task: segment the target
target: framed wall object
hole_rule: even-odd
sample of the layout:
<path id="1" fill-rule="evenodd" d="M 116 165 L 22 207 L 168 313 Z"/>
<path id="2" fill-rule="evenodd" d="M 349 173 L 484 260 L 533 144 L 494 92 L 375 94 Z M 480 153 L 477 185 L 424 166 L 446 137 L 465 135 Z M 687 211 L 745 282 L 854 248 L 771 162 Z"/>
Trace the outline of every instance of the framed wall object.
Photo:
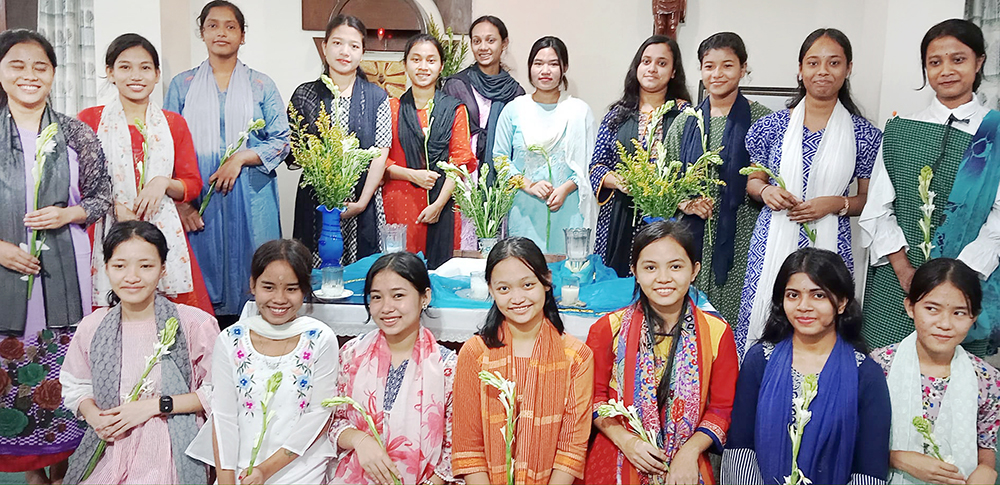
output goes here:
<path id="1" fill-rule="evenodd" d="M 786 108 L 786 102 L 795 95 L 797 91 L 797 87 L 776 87 L 754 86 L 740 86 L 740 92 L 751 102 L 755 101 L 769 108 L 774 111 L 778 111 Z M 699 80 L 698 98 L 699 104 L 707 96 L 707 92 L 702 84 Z"/>

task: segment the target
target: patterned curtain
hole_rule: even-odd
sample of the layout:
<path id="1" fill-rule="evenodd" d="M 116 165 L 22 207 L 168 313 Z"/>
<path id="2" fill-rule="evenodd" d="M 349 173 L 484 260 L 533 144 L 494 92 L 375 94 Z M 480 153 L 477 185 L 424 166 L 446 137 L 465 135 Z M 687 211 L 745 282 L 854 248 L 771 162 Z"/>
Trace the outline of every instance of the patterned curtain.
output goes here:
<path id="1" fill-rule="evenodd" d="M 96 104 L 95 42 L 94 29 L 94 0 L 38 0 L 38 31 L 52 43 L 55 49 L 58 67 L 50 97 L 53 108 L 57 111 L 73 116 L 81 110 Z"/>
<path id="2" fill-rule="evenodd" d="M 983 67 L 984 78 L 978 92 L 981 101 L 988 107 L 994 109 L 1000 109 L 1000 0 L 966 0 L 965 11 L 965 18 L 979 26 L 983 31 L 986 43 L 987 57 Z"/>

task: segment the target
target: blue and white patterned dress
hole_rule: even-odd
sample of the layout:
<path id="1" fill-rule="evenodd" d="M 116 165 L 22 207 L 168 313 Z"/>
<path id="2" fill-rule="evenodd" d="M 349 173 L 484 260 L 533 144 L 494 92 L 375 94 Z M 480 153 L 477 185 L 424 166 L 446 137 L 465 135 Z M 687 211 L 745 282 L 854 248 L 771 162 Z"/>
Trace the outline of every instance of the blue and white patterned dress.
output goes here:
<path id="1" fill-rule="evenodd" d="M 758 218 L 752 238 L 748 255 L 747 271 L 743 287 L 738 322 L 735 332 L 736 343 L 742 357 L 745 348 L 752 306 L 763 268 L 772 211 L 765 205 Z M 781 145 L 790 120 L 790 111 L 786 109 L 762 118 L 752 125 L 747 135 L 746 143 L 752 163 L 764 166 L 780 176 Z M 869 179 L 881 144 L 882 132 L 863 117 L 852 115 L 857 151 L 854 174 L 854 179 Z M 808 188 L 812 162 L 826 129 L 813 132 L 803 126 L 803 193 Z M 842 256 L 849 270 L 854 271 L 850 222 L 850 217 L 839 217 L 838 253 Z M 809 240 L 804 231 L 800 230 L 798 244 L 800 248 L 809 247 Z M 842 195 L 849 196 L 849 188 Z"/>

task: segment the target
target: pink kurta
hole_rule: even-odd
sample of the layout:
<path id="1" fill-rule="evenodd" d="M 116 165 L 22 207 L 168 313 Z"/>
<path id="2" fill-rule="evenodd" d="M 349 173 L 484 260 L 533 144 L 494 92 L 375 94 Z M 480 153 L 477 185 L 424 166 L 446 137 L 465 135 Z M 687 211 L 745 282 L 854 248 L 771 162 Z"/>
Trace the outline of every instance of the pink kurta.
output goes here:
<path id="1" fill-rule="evenodd" d="M 166 420 L 164 416 L 157 416 L 130 431 L 127 435 L 109 444 L 93 473 L 84 483 L 105 484 L 174 484 L 177 480 Z M 196 308 L 184 305 L 177 305 L 181 328 L 185 335 L 192 367 L 191 391 L 196 392 L 205 410 L 202 416 L 209 414 L 211 388 L 210 375 L 213 345 L 220 331 L 215 318 Z M 96 330 L 107 313 L 108 308 L 101 308 L 82 319 L 72 340 L 62 368 L 61 382 L 66 407 L 79 415 L 79 406 L 82 401 L 93 398 L 90 352 L 92 340 Z M 122 356 L 120 394 L 127 395 L 139 380 L 158 337 L 156 322 L 152 320 L 122 323 Z M 148 377 L 151 383 L 148 390 L 139 399 L 157 399 L 160 395 L 160 365 L 153 368 Z"/>

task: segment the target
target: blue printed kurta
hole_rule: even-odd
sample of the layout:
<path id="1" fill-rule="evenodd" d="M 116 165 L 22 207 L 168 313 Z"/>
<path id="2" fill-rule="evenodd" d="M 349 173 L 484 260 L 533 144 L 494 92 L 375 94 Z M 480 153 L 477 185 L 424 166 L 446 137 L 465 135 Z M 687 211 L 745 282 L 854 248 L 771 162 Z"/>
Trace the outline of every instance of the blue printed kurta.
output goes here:
<path id="1" fill-rule="evenodd" d="M 285 158 L 289 150 L 289 127 L 285 106 L 273 81 L 263 73 L 250 69 L 250 83 L 254 102 L 252 118 L 265 120 L 265 127 L 249 135 L 246 146 L 260 157 L 263 165 L 244 167 L 232 192 L 224 196 L 220 192 L 213 195 L 211 205 L 221 205 L 220 211 L 206 211 L 204 218 L 205 229 L 189 234 L 189 242 L 202 269 L 207 289 L 217 315 L 238 315 L 249 296 L 250 262 L 255 249 L 265 242 L 281 237 L 278 204 L 278 193 L 275 169 Z M 174 77 L 166 94 L 164 109 L 185 115 L 185 100 L 196 72 L 196 68 L 181 73 Z M 210 176 L 218 169 L 219 159 L 198 152 L 198 163 L 203 183 L 203 195 L 208 192 Z M 220 132 L 219 153 L 223 153 L 226 147 L 225 108 L 227 92 L 219 91 Z M 205 135 L 193 132 L 194 139 Z"/>
<path id="2" fill-rule="evenodd" d="M 742 353 L 745 349 L 752 306 L 763 268 L 772 211 L 765 205 L 758 218 L 753 234 L 748 255 L 747 271 L 742 291 L 738 323 L 735 332 L 737 347 Z M 780 176 L 781 144 L 790 120 L 790 111 L 786 109 L 762 118 L 752 125 L 747 135 L 746 142 L 752 163 L 766 167 Z M 857 153 L 854 174 L 855 179 L 869 179 L 881 144 L 882 132 L 863 117 L 852 115 Z M 825 130 L 812 132 L 803 126 L 803 193 L 808 188 L 812 163 Z M 849 270 L 853 271 L 853 260 L 850 221 L 850 217 L 839 217 L 838 225 L 839 231 L 837 251 L 844 260 Z M 809 247 L 809 241 L 804 231 L 800 230 L 797 243 L 800 248 Z M 849 187 L 843 195 L 849 195 Z"/>

